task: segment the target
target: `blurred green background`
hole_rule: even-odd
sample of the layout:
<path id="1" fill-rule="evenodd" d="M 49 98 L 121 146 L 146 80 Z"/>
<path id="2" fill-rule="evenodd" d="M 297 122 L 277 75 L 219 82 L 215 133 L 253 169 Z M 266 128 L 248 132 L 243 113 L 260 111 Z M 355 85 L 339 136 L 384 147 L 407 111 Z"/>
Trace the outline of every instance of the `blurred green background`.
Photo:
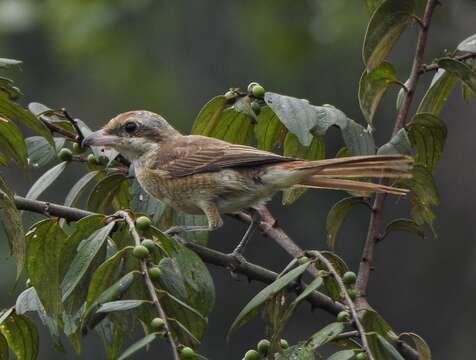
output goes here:
<path id="1" fill-rule="evenodd" d="M 2 0 L 0 4 L 0 56 L 24 60 L 23 71 L 7 74 L 16 80 L 25 94 L 22 102 L 38 101 L 54 108 L 64 107 L 96 129 L 117 113 L 134 109 L 147 109 L 164 115 L 178 129 L 187 132 L 200 108 L 210 98 L 236 86 L 244 88 L 250 81 L 258 81 L 268 90 L 309 99 L 314 104 L 332 103 L 356 121 L 363 121 L 357 101 L 357 84 L 363 70 L 360 50 L 368 17 L 364 1 L 325 0 L 291 1 L 247 1 L 59 0 Z M 421 240 L 405 233 L 393 234 L 378 247 L 368 295 L 371 303 L 392 325 L 396 331 L 411 331 L 422 335 L 431 345 L 435 359 L 468 359 L 474 357 L 475 316 L 476 240 L 474 205 L 476 198 L 475 182 L 474 139 L 476 132 L 476 104 L 465 105 L 457 90 L 450 99 L 442 115 L 449 129 L 445 152 L 436 174 L 442 204 L 436 211 L 438 236 Z M 233 280 L 224 269 L 210 267 L 217 287 L 217 302 L 201 352 L 211 359 L 238 359 L 264 335 L 264 323 L 256 320 L 225 343 L 225 332 L 238 312 L 262 285 Z M 323 249 L 325 245 L 325 217 L 330 208 L 345 193 L 314 191 L 308 193 L 290 208 L 283 208 L 276 198 L 271 205 L 281 225 L 302 247 Z M 428 62 L 476 31 L 476 0 L 443 0 L 433 20 L 426 57 Z M 368 223 L 368 214 L 361 208 L 350 213 L 338 237 L 337 252 L 356 270 Z M 286 330 L 286 337 L 293 343 L 308 336 L 332 318 L 321 311 L 310 312 L 309 306 L 303 305 Z M 288 255 L 269 239 L 256 238 L 248 248 L 247 258 L 277 271 L 289 261 Z M 8 258 L 7 240 L 0 240 L 0 307 L 11 306 L 23 285 L 14 288 L 14 262 Z M 394 122 L 396 89 L 387 93 L 375 118 L 375 135 L 379 144 L 387 141 Z M 408 75 L 418 26 L 412 26 L 390 56 L 403 82 Z M 230 252 L 244 229 L 242 225 L 227 219 L 225 228 L 211 235 L 209 246 Z M 42 198 L 62 202 L 67 191 L 84 170 L 74 165 Z M 41 171 L 24 174 L 9 168 L 6 178 L 17 193 L 24 194 Z M 99 339 L 91 333 L 84 343 L 81 359 L 105 359 Z M 41 336 L 41 359 L 76 359 L 70 347 L 67 355 L 54 352 L 44 330 Z M 391 197 L 384 208 L 387 221 L 406 214 L 406 206 Z M 327 155 L 332 157 L 342 145 L 338 132 L 331 130 L 327 138 Z M 162 345 L 154 345 L 148 354 L 136 354 L 136 358 L 164 358 Z M 420 84 L 418 95 L 422 94 L 432 76 L 428 74 Z"/>

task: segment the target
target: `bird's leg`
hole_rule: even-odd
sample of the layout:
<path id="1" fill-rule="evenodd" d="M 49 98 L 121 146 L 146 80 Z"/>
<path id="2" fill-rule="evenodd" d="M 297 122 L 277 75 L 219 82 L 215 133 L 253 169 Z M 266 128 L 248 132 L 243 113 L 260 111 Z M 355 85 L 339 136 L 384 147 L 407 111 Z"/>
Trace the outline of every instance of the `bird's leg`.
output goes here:
<path id="1" fill-rule="evenodd" d="M 219 212 L 217 208 L 212 204 L 206 203 L 201 206 L 202 210 L 206 216 L 208 221 L 208 226 L 196 225 L 177 225 L 172 227 L 165 231 L 165 233 L 172 236 L 180 233 L 191 232 L 207 232 L 215 230 L 223 225 L 223 221 Z"/>
<path id="2" fill-rule="evenodd" d="M 256 230 L 259 224 L 259 214 L 257 210 L 251 207 L 249 210 L 251 216 L 251 220 L 250 224 L 241 240 L 234 250 L 233 250 L 231 254 L 236 260 L 241 261 L 244 259 L 243 254 L 246 247 L 249 241 L 252 237 Z"/>

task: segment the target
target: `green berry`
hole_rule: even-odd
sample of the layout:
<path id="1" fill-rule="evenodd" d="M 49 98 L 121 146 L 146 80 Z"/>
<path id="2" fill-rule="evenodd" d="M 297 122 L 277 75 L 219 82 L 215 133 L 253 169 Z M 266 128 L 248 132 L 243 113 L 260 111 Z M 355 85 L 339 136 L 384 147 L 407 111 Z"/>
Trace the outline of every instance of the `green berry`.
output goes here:
<path id="1" fill-rule="evenodd" d="M 185 359 L 190 359 L 194 357 L 195 353 L 193 349 L 189 347 L 183 347 L 180 353 L 182 358 Z"/>
<path id="2" fill-rule="evenodd" d="M 95 155 L 93 154 L 89 154 L 87 158 L 87 161 L 89 165 L 95 166 L 99 165 L 99 163 Z"/>
<path id="3" fill-rule="evenodd" d="M 261 111 L 261 107 L 259 103 L 256 101 L 252 101 L 251 103 L 251 107 L 253 111 L 256 115 L 259 115 Z"/>
<path id="4" fill-rule="evenodd" d="M 298 260 L 299 264 L 302 265 L 308 262 L 309 262 L 309 258 L 306 256 L 301 256 Z"/>
<path id="5" fill-rule="evenodd" d="M 82 147 L 80 143 L 73 143 L 73 151 L 78 154 L 84 153 L 84 151 L 87 150 L 83 147 Z"/>
<path id="6" fill-rule="evenodd" d="M 152 223 L 150 219 L 146 216 L 141 216 L 136 219 L 136 226 L 138 230 L 144 231 L 146 230 L 150 227 Z"/>
<path id="7" fill-rule="evenodd" d="M 153 319 L 150 324 L 151 329 L 156 332 L 159 331 L 161 331 L 163 328 L 165 323 L 163 319 L 159 317 L 157 317 Z"/>
<path id="8" fill-rule="evenodd" d="M 351 285 L 355 284 L 357 277 L 355 273 L 351 271 L 346 271 L 348 272 L 345 272 L 342 278 L 343 282 L 347 285 Z"/>
<path id="9" fill-rule="evenodd" d="M 265 355 L 268 353 L 270 346 L 270 341 L 266 339 L 263 339 L 259 341 L 257 345 L 257 350 L 264 355 Z"/>
<path id="10" fill-rule="evenodd" d="M 159 267 L 155 266 L 148 269 L 148 271 L 149 275 L 152 280 L 158 280 L 161 276 L 161 271 Z"/>
<path id="11" fill-rule="evenodd" d="M 138 245 L 134 247 L 133 252 L 133 256 L 137 258 L 142 259 L 148 257 L 150 253 L 149 251 L 145 246 L 141 245 Z"/>
<path id="12" fill-rule="evenodd" d="M 28 288 L 32 286 L 32 284 L 30 279 L 29 277 L 26 281 L 26 287 Z"/>
<path id="13" fill-rule="evenodd" d="M 355 359 L 358 360 L 367 360 L 367 356 L 365 352 L 361 352 L 357 354 L 356 355 Z"/>
<path id="14" fill-rule="evenodd" d="M 252 82 L 248 85 L 247 89 L 248 93 L 252 93 L 253 87 L 257 86 L 255 85 L 260 85 L 256 82 Z"/>
<path id="15" fill-rule="evenodd" d="M 264 96 L 265 92 L 265 90 L 261 85 L 257 84 L 256 85 L 252 87 L 252 93 L 254 97 L 260 97 L 260 98 Z"/>
<path id="16" fill-rule="evenodd" d="M 280 341 L 280 345 L 282 349 L 286 349 L 289 348 L 289 344 L 288 343 L 285 339 L 281 339 Z"/>
<path id="17" fill-rule="evenodd" d="M 337 317 L 337 321 L 340 322 L 348 322 L 350 318 L 350 316 L 348 312 L 346 311 L 342 311 L 338 313 Z"/>
<path id="18" fill-rule="evenodd" d="M 245 354 L 244 359 L 247 360 L 257 360 L 259 359 L 259 355 L 257 351 L 255 350 L 248 350 Z"/>
<path id="19" fill-rule="evenodd" d="M 156 249 L 156 245 L 154 241 L 150 239 L 146 239 L 141 242 L 141 245 L 145 246 L 150 252 L 154 251 Z"/>
<path id="20" fill-rule="evenodd" d="M 352 301 L 354 301 L 356 299 L 357 295 L 356 290 L 353 288 L 351 288 L 347 290 L 349 296 Z"/>
<path id="21" fill-rule="evenodd" d="M 59 151 L 58 156 L 62 161 L 66 161 L 68 162 L 72 160 L 73 156 L 73 154 L 71 150 L 67 148 L 63 148 Z"/>

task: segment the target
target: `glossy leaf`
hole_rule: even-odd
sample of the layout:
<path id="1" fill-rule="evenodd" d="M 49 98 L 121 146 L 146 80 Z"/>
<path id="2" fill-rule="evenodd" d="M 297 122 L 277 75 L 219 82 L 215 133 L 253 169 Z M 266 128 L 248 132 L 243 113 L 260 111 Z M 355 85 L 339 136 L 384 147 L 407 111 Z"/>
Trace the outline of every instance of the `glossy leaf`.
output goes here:
<path id="1" fill-rule="evenodd" d="M 259 149 L 267 151 L 271 151 L 281 144 L 286 134 L 286 129 L 280 121 L 276 114 L 272 111 L 270 107 L 266 106 L 262 108 L 261 112 L 257 118 L 257 123 L 255 127 L 255 135 L 257 140 L 257 144 Z"/>
<path id="2" fill-rule="evenodd" d="M 35 200 L 55 181 L 62 173 L 65 169 L 68 163 L 66 162 L 61 162 L 41 175 L 31 187 L 28 192 L 25 196 L 28 199 Z"/>
<path id="3" fill-rule="evenodd" d="M 399 335 L 399 339 L 405 336 L 410 337 L 415 345 L 417 351 L 420 357 L 420 360 L 431 360 L 432 358 L 431 352 L 430 348 L 423 338 L 418 335 L 414 333 L 403 333 Z"/>
<path id="4" fill-rule="evenodd" d="M 222 113 L 217 124 L 209 136 L 237 144 L 250 144 L 251 142 L 254 131 L 254 121 L 256 120 L 251 119 L 247 113 L 239 112 L 234 109 L 225 109 Z"/>
<path id="5" fill-rule="evenodd" d="M 9 246 L 11 254 L 15 257 L 17 273 L 17 279 L 23 269 L 25 261 L 26 243 L 22 223 L 21 214 L 16 207 L 14 200 L 14 196 L 1 176 L 0 177 L 0 221 L 3 225 L 4 230 Z"/>
<path id="6" fill-rule="evenodd" d="M 464 40 L 457 46 L 457 50 L 465 52 L 476 53 L 476 34 L 474 34 Z"/>
<path id="7" fill-rule="evenodd" d="M 411 22 L 415 7 L 415 0 L 386 0 L 381 4 L 373 14 L 370 20 L 365 36 L 363 48 L 363 59 L 369 72 L 380 65 L 399 39 L 401 34 Z"/>
<path id="8" fill-rule="evenodd" d="M 384 358 L 381 359 L 390 360 L 405 360 L 401 354 L 396 350 L 394 346 L 387 341 L 384 337 L 378 334 L 377 335 L 378 342 L 379 342 L 384 353 L 386 354 Z"/>
<path id="9" fill-rule="evenodd" d="M 397 219 L 387 225 L 384 233 L 383 238 L 387 237 L 391 232 L 396 231 L 402 231 L 409 232 L 415 234 L 425 240 L 425 234 L 423 228 L 414 221 L 410 219 Z"/>
<path id="10" fill-rule="evenodd" d="M 27 159 L 27 150 L 23 136 L 17 127 L 9 120 L 0 116 L 0 151 L 4 154 L 12 159 L 20 166 L 27 169 L 28 160 Z"/>
<path id="11" fill-rule="evenodd" d="M 117 300 L 119 301 L 115 301 L 107 302 L 101 305 L 97 311 L 99 313 L 106 313 L 120 311 L 124 311 L 128 310 L 133 309 L 140 306 L 145 303 L 149 303 L 148 302 L 147 300 Z"/>
<path id="12" fill-rule="evenodd" d="M 433 115 L 428 113 L 421 113 L 416 115 L 408 126 L 408 134 L 412 145 L 416 150 L 415 164 L 421 165 L 427 168 L 431 172 L 435 167 L 442 155 L 447 132 L 446 126 L 440 119 Z"/>
<path id="13" fill-rule="evenodd" d="M 298 303 L 305 299 L 308 296 L 322 285 L 323 281 L 324 280 L 320 277 L 315 277 L 312 282 L 306 286 L 304 290 L 290 303 L 290 308 L 293 308 L 298 305 Z"/>
<path id="14" fill-rule="evenodd" d="M 387 62 L 382 62 L 382 63 L 370 71 L 365 70 L 359 82 L 359 91 L 358 95 L 360 108 L 365 118 L 369 124 L 372 124 L 375 113 L 382 98 L 385 92 L 389 86 L 398 82 L 397 74 L 393 66 Z"/>
<path id="15" fill-rule="evenodd" d="M 86 239 L 78 246 L 77 253 L 64 277 L 61 285 L 63 302 L 70 295 L 87 271 L 94 258 L 105 242 L 110 232 L 116 223 L 113 221 L 102 228 L 94 232 L 91 236 Z"/>
<path id="16" fill-rule="evenodd" d="M 417 113 L 430 113 L 436 116 L 440 114 L 443 106 L 446 102 L 449 96 L 458 82 L 458 78 L 450 72 L 443 69 L 439 69 L 432 79 L 431 83 L 420 104 L 418 108 Z"/>
<path id="17" fill-rule="evenodd" d="M 216 127 L 220 119 L 220 117 L 225 108 L 226 102 L 225 96 L 217 96 L 209 101 L 200 111 L 195 120 L 193 126 L 191 133 L 197 135 L 211 136 L 212 132 Z"/>
<path id="18" fill-rule="evenodd" d="M 9 68 L 16 67 L 20 66 L 23 62 L 19 60 L 6 58 L 0 58 L 0 68 L 8 69 Z"/>
<path id="19" fill-rule="evenodd" d="M 301 344 L 294 345 L 280 353 L 276 353 L 275 360 L 314 360 L 315 358 L 314 351 L 310 348 L 301 343 Z"/>
<path id="20" fill-rule="evenodd" d="M 306 342 L 306 346 L 312 349 L 315 349 L 333 340 L 337 336 L 342 333 L 345 327 L 344 323 L 339 322 L 335 322 L 328 325 L 311 336 Z"/>
<path id="21" fill-rule="evenodd" d="M 376 312 L 372 310 L 365 310 L 362 316 L 361 321 L 362 325 L 367 332 L 374 332 L 380 335 L 389 341 L 392 337 L 396 337 L 396 334 L 392 330 L 389 324 Z"/>
<path id="22" fill-rule="evenodd" d="M 228 335 L 230 336 L 239 328 L 246 323 L 252 318 L 257 315 L 260 310 L 266 301 L 288 286 L 290 284 L 306 271 L 310 263 L 305 263 L 285 274 L 263 289 L 243 308 L 231 326 Z"/>
<path id="23" fill-rule="evenodd" d="M 41 167 L 47 164 L 57 156 L 57 152 L 64 146 L 65 140 L 64 138 L 56 137 L 54 138 L 55 148 L 43 137 L 39 136 L 33 136 L 25 139 L 26 144 L 28 151 L 28 158 L 30 166 L 34 168 Z"/>
<path id="24" fill-rule="evenodd" d="M 154 223 L 158 222 L 166 207 L 166 204 L 148 194 L 149 193 L 145 192 L 136 179 L 133 179 L 129 188 L 131 196 L 131 208 L 134 212 L 139 213 L 143 213 L 151 217 Z"/>
<path id="25" fill-rule="evenodd" d="M 353 358 L 355 354 L 356 353 L 352 350 L 343 350 L 333 354 L 333 355 L 326 359 L 329 360 L 348 360 Z"/>
<path id="26" fill-rule="evenodd" d="M 326 222 L 327 238 L 326 242 L 328 247 L 332 249 L 335 249 L 336 238 L 343 221 L 347 215 L 350 210 L 357 204 L 362 204 L 363 202 L 362 197 L 349 197 L 341 200 L 335 204 L 329 212 L 327 218 Z"/>
<path id="27" fill-rule="evenodd" d="M 472 91 L 476 91 L 476 71 L 467 64 L 461 61 L 456 60 L 451 58 L 443 58 L 437 60 L 437 64 L 442 68 L 452 74 L 456 76 L 467 85 L 471 88 Z"/>
<path id="28" fill-rule="evenodd" d="M 195 215 L 173 210 L 173 221 L 174 225 L 195 226 L 208 226 L 208 218 L 204 215 Z M 206 247 L 207 243 L 209 234 L 206 230 L 201 232 L 187 232 L 182 236 L 188 241 L 193 242 Z"/>
<path id="29" fill-rule="evenodd" d="M 32 284 L 35 288 L 40 299 L 46 311 L 50 315 L 58 315 L 62 312 L 61 297 L 61 291 L 60 284 L 63 274 L 60 270 L 61 260 L 61 250 L 66 239 L 66 235 L 55 219 L 48 219 L 35 224 L 32 228 L 26 235 L 26 268 Z"/>
<path id="30" fill-rule="evenodd" d="M 410 137 L 409 139 L 408 133 L 406 129 L 400 129 L 391 139 L 389 142 L 383 145 L 378 149 L 377 154 L 380 155 L 388 155 L 399 154 L 410 155 L 412 151 L 411 146 Z"/>
<path id="31" fill-rule="evenodd" d="M 64 205 L 69 207 L 74 206 L 81 195 L 84 191 L 87 185 L 98 175 L 99 171 L 90 171 L 92 172 L 88 172 L 82 177 L 77 181 L 68 193 L 65 199 Z"/>
<path id="32" fill-rule="evenodd" d="M 13 313 L 8 316 L 8 317 L 0 326 L 0 332 L 7 342 L 9 347 L 18 359 L 23 360 L 34 360 L 37 358 L 39 350 L 39 336 L 35 326 L 27 317 Z"/>
<path id="33" fill-rule="evenodd" d="M 107 176 L 100 180 L 94 188 L 91 193 L 88 199 L 86 208 L 90 211 L 93 211 L 101 213 L 105 212 L 107 206 L 111 206 L 111 202 L 121 189 L 122 184 L 127 184 L 127 179 L 124 175 L 119 173 L 115 173 Z"/>
<path id="34" fill-rule="evenodd" d="M 153 333 L 146 336 L 133 344 L 127 349 L 119 356 L 118 360 L 122 360 L 127 358 L 131 356 L 131 355 L 145 347 L 153 341 L 155 340 L 158 335 L 155 333 Z"/>

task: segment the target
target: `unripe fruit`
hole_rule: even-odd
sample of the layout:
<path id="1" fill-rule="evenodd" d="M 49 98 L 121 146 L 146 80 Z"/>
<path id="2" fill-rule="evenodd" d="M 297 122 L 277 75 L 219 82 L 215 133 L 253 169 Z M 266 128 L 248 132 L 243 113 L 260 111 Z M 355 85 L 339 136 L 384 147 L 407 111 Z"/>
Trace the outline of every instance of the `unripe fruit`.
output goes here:
<path id="1" fill-rule="evenodd" d="M 157 317 L 153 319 L 150 324 L 151 329 L 156 332 L 159 331 L 161 331 L 164 326 L 165 323 L 163 319 L 158 317 Z"/>
<path id="2" fill-rule="evenodd" d="M 149 239 L 146 239 L 141 242 L 141 245 L 145 246 L 151 252 L 155 250 L 156 246 L 155 242 L 153 240 Z"/>
<path id="3" fill-rule="evenodd" d="M 265 93 L 265 89 L 260 85 L 258 84 L 252 87 L 252 92 L 253 96 L 258 97 L 263 97 Z"/>
<path id="4" fill-rule="evenodd" d="M 298 260 L 299 264 L 301 265 L 306 263 L 309 262 L 309 258 L 306 256 L 301 256 Z"/>
<path id="5" fill-rule="evenodd" d="M 148 229 L 151 225 L 152 223 L 150 219 L 146 216 L 141 216 L 136 219 L 136 226 L 138 230 L 144 231 Z"/>
<path id="6" fill-rule="evenodd" d="M 180 353 L 182 358 L 185 359 L 192 359 L 190 358 L 194 357 L 195 353 L 193 349 L 189 347 L 183 347 Z"/>
<path id="7" fill-rule="evenodd" d="M 355 273 L 351 271 L 345 272 L 342 278 L 343 282 L 347 285 L 351 285 L 355 284 L 357 277 Z"/>
<path id="8" fill-rule="evenodd" d="M 73 146 L 73 151 L 78 154 L 84 153 L 84 151 L 87 150 L 83 147 L 82 147 L 80 143 L 74 143 Z"/>
<path id="9" fill-rule="evenodd" d="M 268 353 L 270 345 L 270 341 L 266 339 L 263 339 L 258 342 L 257 347 L 258 351 L 264 355 L 265 355 Z"/>
<path id="10" fill-rule="evenodd" d="M 288 342 L 285 339 L 281 339 L 280 341 L 280 345 L 282 349 L 287 349 L 289 346 Z"/>
<path id="11" fill-rule="evenodd" d="M 259 103 L 255 101 L 251 102 L 251 107 L 253 111 L 256 115 L 259 115 L 261 111 L 261 107 Z"/>
<path id="12" fill-rule="evenodd" d="M 350 316 L 348 312 L 346 311 L 342 311 L 338 313 L 337 317 L 337 321 L 340 322 L 348 322 L 350 318 Z"/>
<path id="13" fill-rule="evenodd" d="M 158 280 L 161 276 L 161 271 L 159 267 L 155 266 L 148 269 L 148 271 L 149 275 L 152 280 Z"/>
<path id="14" fill-rule="evenodd" d="M 73 156 L 73 154 L 71 150 L 67 148 L 63 148 L 59 151 L 58 156 L 62 161 L 66 161 L 68 162 L 72 160 Z"/>
<path id="15" fill-rule="evenodd" d="M 255 350 L 248 350 L 245 354 L 244 359 L 247 360 L 257 360 L 259 359 L 259 355 L 257 351 Z"/>
<path id="16" fill-rule="evenodd" d="M 361 352 L 357 354 L 356 355 L 355 359 L 358 360 L 367 360 L 367 356 L 366 353 L 362 352 Z"/>
<path id="17" fill-rule="evenodd" d="M 95 166 L 99 165 L 99 163 L 95 155 L 93 154 L 89 154 L 87 158 L 87 161 L 89 165 L 91 165 Z"/>
<path id="18" fill-rule="evenodd" d="M 356 299 L 357 295 L 356 290 L 353 288 L 351 288 L 347 290 L 349 296 L 352 301 L 354 301 Z"/>
<path id="19" fill-rule="evenodd" d="M 140 259 L 146 258 L 150 253 L 148 249 L 144 246 L 142 245 L 138 245 L 134 247 L 133 252 L 133 256 Z"/>

